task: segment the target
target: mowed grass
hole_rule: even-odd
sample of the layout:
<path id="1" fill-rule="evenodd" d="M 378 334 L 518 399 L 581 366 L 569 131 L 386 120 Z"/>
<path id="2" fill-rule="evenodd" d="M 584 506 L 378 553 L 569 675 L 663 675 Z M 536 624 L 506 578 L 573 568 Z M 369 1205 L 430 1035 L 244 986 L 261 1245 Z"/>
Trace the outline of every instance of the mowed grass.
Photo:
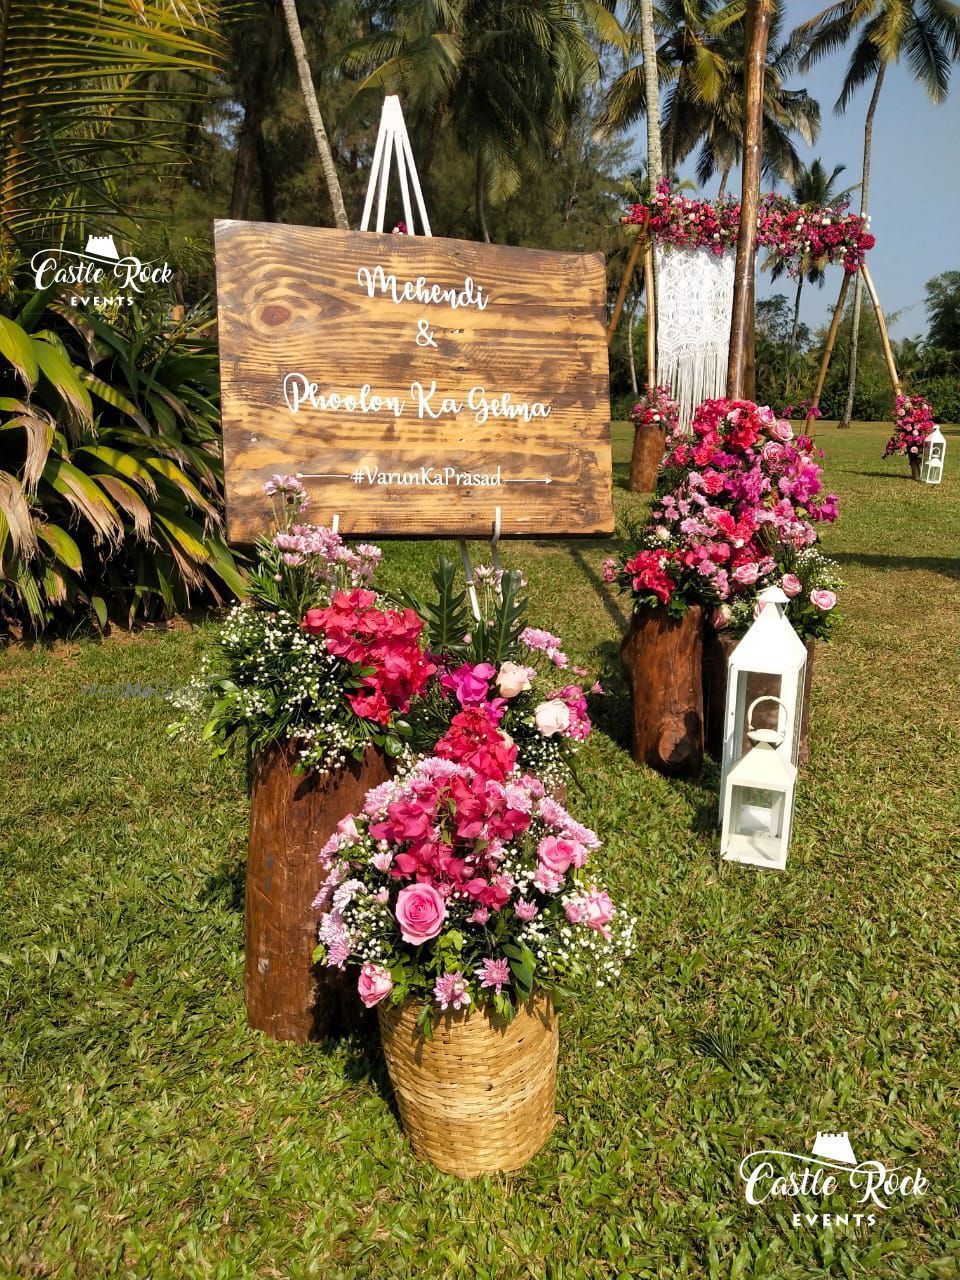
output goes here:
<path id="1" fill-rule="evenodd" d="M 174 686 L 188 679 L 211 640 L 213 623 L 3 652 L 0 675 L 2 1068 L 6 1106 L 0 1165 L 0 1275 L 14 1277 L 650 1277 L 896 1277 L 947 1280 L 960 1270 L 958 909 L 957 544 L 959 431 L 949 432 L 947 479 L 939 489 L 911 484 L 904 460 L 881 462 L 884 427 L 821 428 L 830 484 L 842 495 L 842 520 L 824 538 L 846 575 L 841 634 L 816 657 L 811 765 L 802 774 L 789 868 L 779 875 L 719 863 L 714 767 L 697 783 L 670 782 L 632 763 L 626 748 L 627 706 L 616 657 L 625 608 L 599 584 L 599 565 L 613 544 L 509 544 L 503 558 L 528 574 L 536 620 L 562 633 L 576 658 L 603 671 L 608 691 L 579 767 L 585 790 L 572 807 L 603 835 L 602 874 L 639 915 L 639 951 L 621 982 L 563 1013 L 557 1130 L 548 1145 L 521 1174 L 460 1182 L 413 1161 L 390 1106 L 375 1045 L 276 1045 L 246 1028 L 242 999 L 242 875 L 248 814 L 242 757 L 214 764 L 198 744 L 166 739 L 169 710 L 161 697 L 91 692 L 90 685 Z M 818 1130 L 848 1130 L 856 1155 L 925 1171 L 927 1196 L 877 1212 L 876 1226 L 793 1226 L 793 1212 L 854 1209 L 848 1198 L 747 1206 L 736 1167 L 755 1148 L 808 1152 Z M 424 582 L 437 546 L 389 546 L 385 580 Z M 621 524 L 646 508 L 624 490 L 629 430 L 617 428 L 617 506 Z"/>

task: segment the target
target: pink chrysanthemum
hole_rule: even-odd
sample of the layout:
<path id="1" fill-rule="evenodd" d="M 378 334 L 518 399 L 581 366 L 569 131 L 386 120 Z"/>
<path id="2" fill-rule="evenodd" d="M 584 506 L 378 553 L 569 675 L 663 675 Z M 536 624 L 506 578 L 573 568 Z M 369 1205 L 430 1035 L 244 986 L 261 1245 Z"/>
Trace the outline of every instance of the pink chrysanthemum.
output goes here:
<path id="1" fill-rule="evenodd" d="M 510 981 L 509 962 L 504 958 L 493 959 L 485 958 L 481 963 L 481 967 L 475 970 L 475 975 L 480 981 L 481 987 L 494 988 L 496 995 L 500 994 L 503 986 L 508 985 Z"/>
<path id="2" fill-rule="evenodd" d="M 470 1004 L 471 1000 L 466 981 L 461 972 L 443 974 L 436 981 L 434 992 L 435 997 L 441 1009 L 445 1011 L 449 1007 L 454 1010 L 458 1010 Z"/>

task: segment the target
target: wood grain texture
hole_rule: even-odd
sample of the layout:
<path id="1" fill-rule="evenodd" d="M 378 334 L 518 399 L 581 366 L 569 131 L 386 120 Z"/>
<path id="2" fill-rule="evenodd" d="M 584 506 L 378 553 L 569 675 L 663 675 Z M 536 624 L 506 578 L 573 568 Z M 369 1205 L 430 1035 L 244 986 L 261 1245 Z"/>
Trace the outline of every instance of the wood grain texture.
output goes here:
<path id="1" fill-rule="evenodd" d="M 361 763 L 353 762 L 333 774 L 293 772 L 298 756 L 290 744 L 270 748 L 256 758 L 253 771 L 245 901 L 245 966 L 244 989 L 249 1025 L 278 1040 L 318 1040 L 356 1028 L 360 1013 L 354 979 L 312 961 L 318 938 L 319 915 L 312 905 L 325 877 L 316 855 L 343 817 L 359 811 L 367 791 L 390 777 L 386 757 L 371 745 Z"/>
<path id="2" fill-rule="evenodd" d="M 311 498 L 308 519 L 327 525 L 338 512 L 342 531 L 352 536 L 490 536 L 499 505 L 503 536 L 610 534 L 613 528 L 607 351 L 604 324 L 604 257 L 513 248 L 452 240 L 229 221 L 215 223 L 228 535 L 233 542 L 250 543 L 270 525 L 271 507 L 261 488 L 273 473 L 302 473 Z M 461 290 L 468 276 L 482 289 L 487 306 L 399 301 L 357 278 L 380 264 L 388 277 Z M 512 405 L 540 403 L 550 409 L 546 417 L 483 417 L 482 399 L 500 399 L 507 393 Z M 403 403 L 361 413 L 319 402 L 333 394 L 359 398 L 366 385 L 368 406 L 374 395 Z M 315 384 L 316 408 L 307 395 L 295 413 L 290 406 L 306 383 Z M 445 396 L 460 406 L 432 419 Z M 425 406 L 412 388 L 417 382 L 426 389 Z M 370 483 L 375 467 L 390 483 Z"/>
<path id="3" fill-rule="evenodd" d="M 698 777 L 702 768 L 704 749 L 704 726 L 702 656 L 703 610 L 692 604 L 682 618 L 670 618 L 662 608 L 632 616 L 631 627 L 621 646 L 621 656 L 631 694 L 633 759 L 669 776 Z"/>

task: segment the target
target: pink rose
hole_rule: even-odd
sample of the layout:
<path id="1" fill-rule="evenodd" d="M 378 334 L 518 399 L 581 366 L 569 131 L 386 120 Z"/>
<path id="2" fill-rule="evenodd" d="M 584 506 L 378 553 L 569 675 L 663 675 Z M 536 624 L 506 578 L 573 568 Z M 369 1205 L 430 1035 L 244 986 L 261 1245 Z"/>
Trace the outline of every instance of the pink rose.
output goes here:
<path id="1" fill-rule="evenodd" d="M 816 589 L 810 592 L 811 602 L 819 609 L 825 612 L 830 610 L 835 606 L 837 597 L 833 591 L 822 589 Z"/>
<path id="2" fill-rule="evenodd" d="M 739 583 L 747 586 L 752 585 L 756 582 L 759 575 L 759 570 L 756 562 L 751 562 L 740 565 L 732 571 L 732 577 Z"/>
<path id="3" fill-rule="evenodd" d="M 781 420 L 769 428 L 770 434 L 777 440 L 786 443 L 792 440 L 794 433 L 792 427 L 787 421 Z"/>
<path id="4" fill-rule="evenodd" d="M 776 441 L 768 441 L 764 445 L 761 451 L 763 460 L 769 465 L 776 465 L 782 458 L 784 454 L 784 449 L 783 445 Z"/>
<path id="5" fill-rule="evenodd" d="M 497 678 L 497 687 L 502 697 L 510 699 L 531 688 L 531 679 L 535 672 L 533 668 L 506 661 L 501 665 Z"/>
<path id="6" fill-rule="evenodd" d="M 538 732 L 545 737 L 551 737 L 564 732 L 570 727 L 570 710 L 566 702 L 556 698 L 540 703 L 535 710 L 535 721 Z"/>
<path id="7" fill-rule="evenodd" d="M 615 906 L 606 891 L 598 891 L 595 886 L 582 899 L 584 911 L 582 922 L 595 930 L 606 933 L 607 928 L 615 913 Z"/>
<path id="8" fill-rule="evenodd" d="M 371 963 L 363 964 L 358 981 L 358 993 L 362 1002 L 367 1008 L 371 1008 L 389 995 L 393 988 L 394 984 L 390 974 L 384 967 Z"/>
<path id="9" fill-rule="evenodd" d="M 403 888 L 398 894 L 395 912 L 403 940 L 414 945 L 419 945 L 438 935 L 442 928 L 446 915 L 446 908 L 442 897 L 432 885 L 418 883 Z"/>
<path id="10" fill-rule="evenodd" d="M 722 605 L 714 609 L 711 615 L 711 623 L 716 630 L 722 630 L 729 625 L 732 614 L 730 607 L 726 605 Z"/>
<path id="11" fill-rule="evenodd" d="M 555 873 L 562 875 L 573 865 L 580 868 L 586 860 L 586 849 L 578 841 L 548 836 L 542 839 L 538 847 L 538 860 L 541 866 Z"/>
<path id="12" fill-rule="evenodd" d="M 781 588 L 788 597 L 793 598 L 800 594 L 802 590 L 802 584 L 798 578 L 792 574 L 785 574 L 781 581 Z"/>

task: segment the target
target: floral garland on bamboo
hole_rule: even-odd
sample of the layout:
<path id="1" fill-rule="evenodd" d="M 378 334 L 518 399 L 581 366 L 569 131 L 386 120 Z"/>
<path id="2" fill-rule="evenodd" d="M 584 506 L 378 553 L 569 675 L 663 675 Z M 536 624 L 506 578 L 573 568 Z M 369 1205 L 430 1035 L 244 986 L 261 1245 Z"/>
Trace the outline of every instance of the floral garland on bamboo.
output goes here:
<path id="1" fill-rule="evenodd" d="M 850 203 L 844 199 L 833 206 L 817 207 L 798 205 L 783 195 L 768 192 L 761 197 L 758 212 L 757 243 L 775 251 L 787 264 L 787 272 L 796 279 L 805 271 L 804 262 L 814 261 L 819 268 L 839 262 L 850 275 L 857 271 L 876 242 L 869 230 L 869 218 L 848 211 Z M 652 236 L 660 243 L 678 248 L 707 248 L 718 256 L 736 245 L 740 220 L 740 202 L 733 197 L 712 201 L 688 197 L 677 191 L 671 192 L 668 182 L 663 181 L 648 201 L 632 205 L 622 222 L 647 226 Z"/>

